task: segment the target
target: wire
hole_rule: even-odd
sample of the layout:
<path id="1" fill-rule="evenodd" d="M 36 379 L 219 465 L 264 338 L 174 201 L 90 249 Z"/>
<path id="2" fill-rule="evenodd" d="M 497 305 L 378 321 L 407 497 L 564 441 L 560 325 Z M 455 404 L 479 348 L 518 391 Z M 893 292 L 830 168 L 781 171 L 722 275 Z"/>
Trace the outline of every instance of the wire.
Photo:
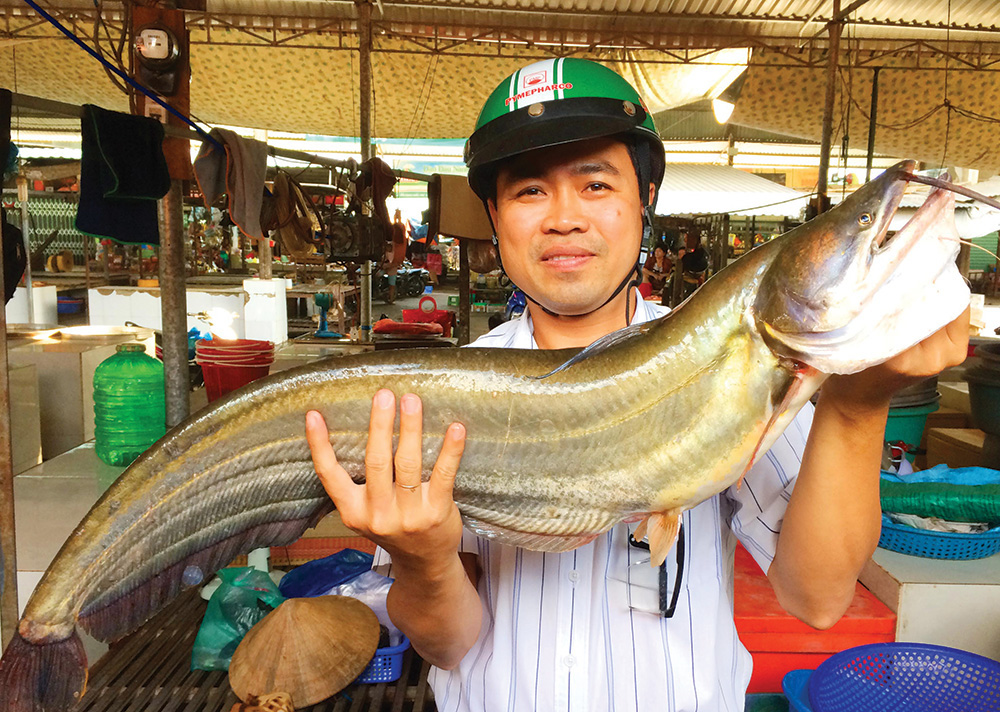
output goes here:
<path id="1" fill-rule="evenodd" d="M 89 54 L 125 81 L 188 125 L 206 140 L 213 144 L 220 152 L 225 150 L 223 144 L 211 136 L 193 121 L 154 93 L 105 60 L 102 55 L 90 47 L 48 13 L 33 0 L 24 0 L 24 2 L 37 12 L 46 20 Z"/>
<path id="2" fill-rule="evenodd" d="M 945 136 L 941 161 L 940 164 L 942 168 L 945 168 L 950 138 L 951 116 L 951 107 L 949 96 L 950 58 L 951 52 L 950 41 L 952 0 L 948 0 L 947 14 L 946 48 L 944 78 L 944 97 L 943 102 L 946 108 L 946 123 Z"/>

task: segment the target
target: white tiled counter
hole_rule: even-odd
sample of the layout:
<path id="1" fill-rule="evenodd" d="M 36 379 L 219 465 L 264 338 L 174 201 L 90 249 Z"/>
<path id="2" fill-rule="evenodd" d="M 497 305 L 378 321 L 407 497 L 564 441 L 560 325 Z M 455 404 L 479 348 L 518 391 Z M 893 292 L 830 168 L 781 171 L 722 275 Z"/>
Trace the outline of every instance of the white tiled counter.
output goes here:
<path id="1" fill-rule="evenodd" d="M 8 356 L 11 366 L 32 365 L 36 368 L 41 412 L 41 434 L 43 459 L 50 459 L 94 437 L 93 388 L 93 374 L 100 363 L 115 354 L 118 343 L 137 340 L 133 335 L 118 338 L 96 339 L 70 339 L 20 340 L 10 347 Z M 153 354 L 154 346 L 152 333 L 145 331 L 141 340 L 145 345 L 148 353 Z"/>
<path id="2" fill-rule="evenodd" d="M 1000 661 L 1000 554 L 983 559 L 964 561 L 942 560 L 911 556 L 878 548 L 858 580 L 897 614 L 896 641 L 931 643 L 959 648 Z"/>
<path id="3" fill-rule="evenodd" d="M 19 614 L 23 610 L 32 592 L 62 545 L 100 496 L 125 468 L 106 465 L 96 455 L 93 442 L 88 442 L 15 476 L 14 481 L 15 521 Z M 89 658 L 92 662 L 106 650 L 106 646 L 84 636 Z"/>

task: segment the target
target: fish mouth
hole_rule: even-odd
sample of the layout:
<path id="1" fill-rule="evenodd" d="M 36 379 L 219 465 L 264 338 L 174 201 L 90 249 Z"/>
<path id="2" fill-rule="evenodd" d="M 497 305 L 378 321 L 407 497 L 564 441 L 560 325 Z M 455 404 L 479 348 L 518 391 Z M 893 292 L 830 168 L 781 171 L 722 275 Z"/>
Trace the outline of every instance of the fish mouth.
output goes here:
<path id="1" fill-rule="evenodd" d="M 955 204 L 955 193 L 942 188 L 934 188 L 923 203 L 904 225 L 890 237 L 889 235 L 892 219 L 898 211 L 902 196 L 901 192 L 896 205 L 892 209 L 890 218 L 873 242 L 872 250 L 875 255 L 880 255 L 896 244 L 904 256 L 922 236 L 926 230 L 941 218 L 943 212 Z M 949 174 L 944 174 L 940 180 L 949 181 Z M 900 176 L 900 180 L 907 180 L 905 176 Z"/>

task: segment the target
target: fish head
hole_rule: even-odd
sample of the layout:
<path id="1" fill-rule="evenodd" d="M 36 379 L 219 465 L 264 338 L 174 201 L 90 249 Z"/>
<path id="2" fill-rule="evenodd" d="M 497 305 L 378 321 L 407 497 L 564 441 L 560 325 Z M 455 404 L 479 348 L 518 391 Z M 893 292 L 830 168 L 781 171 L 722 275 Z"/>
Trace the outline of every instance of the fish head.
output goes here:
<path id="1" fill-rule="evenodd" d="M 777 353 L 803 362 L 824 373 L 852 374 L 883 362 L 924 339 L 961 314 L 969 302 L 969 290 L 955 263 L 961 243 L 954 222 L 954 193 L 936 188 L 913 217 L 893 235 L 889 231 L 906 187 L 906 176 L 916 164 L 903 160 L 857 191 L 838 206 L 778 239 L 783 241 L 761 280 L 753 311 L 761 333 Z"/>

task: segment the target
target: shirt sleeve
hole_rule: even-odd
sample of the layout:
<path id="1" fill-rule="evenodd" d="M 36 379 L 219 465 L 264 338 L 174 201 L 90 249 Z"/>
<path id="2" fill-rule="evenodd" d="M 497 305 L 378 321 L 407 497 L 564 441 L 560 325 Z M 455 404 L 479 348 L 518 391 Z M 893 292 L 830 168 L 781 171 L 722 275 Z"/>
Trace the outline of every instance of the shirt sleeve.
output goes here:
<path id="1" fill-rule="evenodd" d="M 787 506 L 797 478 L 815 407 L 807 403 L 774 444 L 753 466 L 745 477 L 741 487 L 732 486 L 723 494 L 731 506 L 730 526 L 734 534 L 753 557 L 764 572 L 768 571 L 775 554 L 777 541 Z"/>

